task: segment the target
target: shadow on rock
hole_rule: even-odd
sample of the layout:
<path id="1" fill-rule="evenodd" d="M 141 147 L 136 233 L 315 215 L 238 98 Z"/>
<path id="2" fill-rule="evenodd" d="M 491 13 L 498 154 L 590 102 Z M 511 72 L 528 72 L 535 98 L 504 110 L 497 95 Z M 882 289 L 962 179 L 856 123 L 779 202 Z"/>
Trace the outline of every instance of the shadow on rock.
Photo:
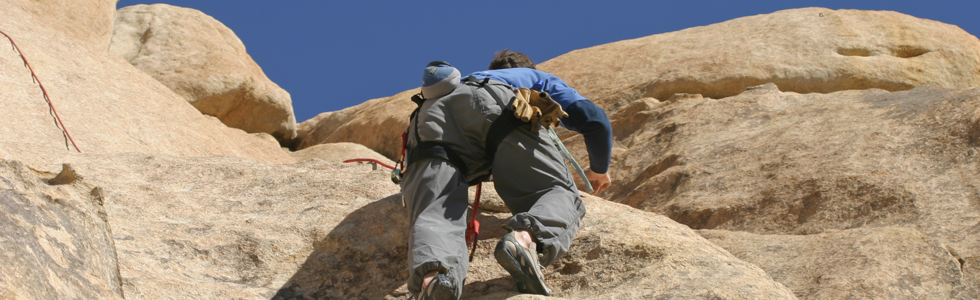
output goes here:
<path id="1" fill-rule="evenodd" d="M 395 194 L 371 203 L 349 214 L 322 240 L 314 244 L 314 250 L 292 278 L 285 283 L 272 299 L 382 299 L 387 295 L 396 294 L 396 290 L 406 282 L 408 274 L 406 267 L 408 229 L 408 219 L 401 204 L 400 194 Z"/>

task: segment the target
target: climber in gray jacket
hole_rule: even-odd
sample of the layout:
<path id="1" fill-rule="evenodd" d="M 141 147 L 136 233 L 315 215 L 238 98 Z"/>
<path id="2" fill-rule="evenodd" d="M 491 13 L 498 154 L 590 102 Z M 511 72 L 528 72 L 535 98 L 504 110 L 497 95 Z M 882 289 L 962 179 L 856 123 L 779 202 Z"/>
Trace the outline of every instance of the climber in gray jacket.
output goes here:
<path id="1" fill-rule="evenodd" d="M 407 141 L 409 153 L 401 188 L 410 218 L 411 228 L 408 259 L 410 273 L 408 289 L 420 299 L 459 299 L 468 267 L 465 233 L 469 183 L 481 180 L 492 171 L 497 192 L 514 215 L 506 225 L 511 231 L 500 240 L 495 251 L 495 259 L 514 277 L 520 292 L 550 295 L 550 290 L 545 284 L 542 269 L 566 253 L 585 213 L 585 207 L 565 162 L 545 130 L 533 130 L 528 123 L 505 132 L 498 138 L 493 138 L 494 122 L 503 115 L 515 96 L 514 86 L 493 78 L 460 77 L 460 72 L 445 62 L 432 62 L 424 69 L 419 110 L 413 116 L 409 125 Z M 609 186 L 608 173 L 593 173 L 603 189 Z M 496 148 L 489 155 L 486 147 Z M 608 166 L 608 158 L 599 165 Z M 495 140 L 488 146 L 488 139 Z"/>

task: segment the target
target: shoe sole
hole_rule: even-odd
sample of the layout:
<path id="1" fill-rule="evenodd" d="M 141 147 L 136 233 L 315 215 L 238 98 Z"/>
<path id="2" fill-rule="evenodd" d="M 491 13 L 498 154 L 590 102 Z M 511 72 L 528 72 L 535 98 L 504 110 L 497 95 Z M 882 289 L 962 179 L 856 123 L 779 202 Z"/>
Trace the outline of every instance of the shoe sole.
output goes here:
<path id="1" fill-rule="evenodd" d="M 510 273 L 517 283 L 517 288 L 521 293 L 538 294 L 548 296 L 550 295 L 550 289 L 545 286 L 543 276 L 539 265 L 537 259 L 530 258 L 529 255 L 537 255 L 528 253 L 509 233 L 497 245 L 495 252 L 495 257 L 499 264 Z"/>
<path id="2" fill-rule="evenodd" d="M 455 291 L 449 278 L 442 274 L 438 274 L 429 284 L 416 298 L 420 300 L 455 300 L 459 298 L 455 295 Z"/>

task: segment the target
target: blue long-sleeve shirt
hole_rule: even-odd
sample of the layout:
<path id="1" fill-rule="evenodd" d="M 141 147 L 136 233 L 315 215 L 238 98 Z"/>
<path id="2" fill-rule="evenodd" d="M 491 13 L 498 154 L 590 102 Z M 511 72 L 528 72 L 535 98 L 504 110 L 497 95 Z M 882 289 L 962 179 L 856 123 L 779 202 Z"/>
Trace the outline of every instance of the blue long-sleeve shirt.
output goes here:
<path id="1" fill-rule="evenodd" d="M 608 172 L 611 158 L 612 138 L 612 130 L 608 117 L 602 109 L 570 87 L 561 79 L 549 73 L 527 68 L 509 68 L 476 72 L 462 78 L 472 76 L 479 79 L 488 78 L 506 83 L 516 88 L 532 88 L 536 82 L 542 82 L 541 91 L 547 92 L 570 116 L 561 120 L 561 124 L 568 129 L 583 134 L 590 160 L 590 169 L 595 172 L 601 174 Z"/>

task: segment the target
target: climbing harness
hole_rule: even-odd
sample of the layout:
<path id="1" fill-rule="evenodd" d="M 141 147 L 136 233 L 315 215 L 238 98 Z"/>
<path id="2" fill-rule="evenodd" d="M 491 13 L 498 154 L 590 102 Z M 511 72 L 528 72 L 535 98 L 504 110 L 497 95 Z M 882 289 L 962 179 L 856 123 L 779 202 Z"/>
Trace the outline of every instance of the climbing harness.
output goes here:
<path id="1" fill-rule="evenodd" d="M 30 71 L 32 77 L 32 81 L 38 84 L 42 92 L 43 97 L 48 104 L 53 117 L 55 118 L 56 124 L 63 133 L 66 140 L 66 148 L 69 141 L 78 153 L 82 152 L 74 141 L 65 127 L 58 114 L 43 85 L 26 58 L 26 57 L 9 35 L 0 30 L 0 34 L 4 35 L 11 43 L 13 50 L 15 50 L 22 59 L 25 65 Z"/>

